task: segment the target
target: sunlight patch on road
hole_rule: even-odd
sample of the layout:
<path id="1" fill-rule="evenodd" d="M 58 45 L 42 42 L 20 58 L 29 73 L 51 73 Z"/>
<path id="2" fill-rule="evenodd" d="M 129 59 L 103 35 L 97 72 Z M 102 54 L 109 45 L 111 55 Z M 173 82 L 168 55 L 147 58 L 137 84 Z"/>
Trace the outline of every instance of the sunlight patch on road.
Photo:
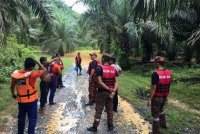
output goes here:
<path id="1" fill-rule="evenodd" d="M 150 124 L 144 120 L 144 119 L 140 114 L 136 112 L 131 104 L 119 97 L 119 109 L 122 110 L 123 110 L 121 117 L 122 118 L 124 119 L 121 119 L 125 121 L 124 122 L 118 122 L 119 123 L 123 123 L 125 122 L 127 124 L 125 125 L 129 125 L 134 124 L 135 125 L 137 129 L 136 132 L 140 134 L 149 134 L 150 131 L 151 133 L 150 128 Z"/>
<path id="2" fill-rule="evenodd" d="M 49 122 L 46 127 L 46 132 L 49 134 L 55 134 L 57 132 L 66 132 L 71 131 L 69 130 L 77 126 L 78 121 L 79 120 L 73 117 L 63 115 L 63 113 L 66 107 L 66 103 L 60 103 L 57 105 L 59 105 L 57 109 L 52 113 L 51 118 Z"/>

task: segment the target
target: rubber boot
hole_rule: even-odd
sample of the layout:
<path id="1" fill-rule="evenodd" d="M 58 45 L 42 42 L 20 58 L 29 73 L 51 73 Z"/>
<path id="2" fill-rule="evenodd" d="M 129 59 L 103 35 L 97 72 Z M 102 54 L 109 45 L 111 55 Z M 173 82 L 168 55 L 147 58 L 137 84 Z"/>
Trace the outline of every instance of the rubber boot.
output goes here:
<path id="1" fill-rule="evenodd" d="M 112 131 L 114 128 L 114 126 L 110 124 L 108 124 L 108 131 Z"/>
<path id="2" fill-rule="evenodd" d="M 166 119 L 164 114 L 161 114 L 159 118 L 160 118 L 160 127 L 167 129 L 166 123 Z"/>
<path id="3" fill-rule="evenodd" d="M 48 114 L 45 109 L 46 108 L 42 107 L 39 109 L 39 113 L 43 116 L 49 115 Z"/>
<path id="4" fill-rule="evenodd" d="M 97 127 L 93 125 L 92 127 L 87 128 L 88 131 L 93 132 L 97 132 Z"/>
<path id="5" fill-rule="evenodd" d="M 153 134 L 160 134 L 160 125 L 159 121 L 153 121 L 153 125 L 152 128 Z"/>

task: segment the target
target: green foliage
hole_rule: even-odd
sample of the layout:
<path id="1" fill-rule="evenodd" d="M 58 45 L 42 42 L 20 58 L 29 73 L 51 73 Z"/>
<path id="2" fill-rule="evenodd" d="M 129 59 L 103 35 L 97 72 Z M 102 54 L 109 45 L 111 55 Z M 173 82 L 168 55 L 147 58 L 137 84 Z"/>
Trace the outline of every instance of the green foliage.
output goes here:
<path id="1" fill-rule="evenodd" d="M 15 37 L 8 37 L 7 42 L 7 46 L 3 48 L 0 48 L 0 64 L 1 62 L 0 71 L 0 82 L 5 83 L 3 82 L 8 82 L 10 80 L 10 76 L 13 71 L 17 69 L 22 69 L 23 67 L 23 62 L 25 58 L 29 57 L 33 57 L 33 55 L 31 51 L 22 44 L 17 44 L 17 41 Z"/>
<path id="2" fill-rule="evenodd" d="M 62 45 L 62 43 L 58 49 L 58 53 L 62 56 L 64 56 L 64 50 Z"/>
<path id="3" fill-rule="evenodd" d="M 173 82 L 171 87 L 170 94 L 168 99 L 169 101 L 167 106 L 165 112 L 167 116 L 168 124 L 168 129 L 162 132 L 167 134 L 172 133 L 197 133 L 200 129 L 200 124 L 199 115 L 192 111 L 193 110 L 189 111 L 189 108 L 198 110 L 200 110 L 199 96 L 200 92 L 199 86 L 200 78 L 200 70 L 198 65 L 196 65 L 191 67 L 193 68 L 187 67 L 176 67 L 172 66 L 166 67 L 172 70 L 173 78 Z M 154 68 L 152 67 L 147 71 L 145 75 L 142 73 L 142 69 L 140 65 L 135 65 L 132 69 L 128 71 L 124 71 L 122 75 L 118 78 L 120 79 L 119 92 L 120 96 L 124 98 L 133 104 L 144 118 L 151 122 L 152 118 L 150 110 L 147 106 L 147 102 L 146 97 L 150 90 L 151 81 L 150 77 L 152 72 Z M 183 103 L 177 104 L 170 103 L 171 99 L 176 100 Z M 186 109 L 184 105 L 190 106 Z"/>

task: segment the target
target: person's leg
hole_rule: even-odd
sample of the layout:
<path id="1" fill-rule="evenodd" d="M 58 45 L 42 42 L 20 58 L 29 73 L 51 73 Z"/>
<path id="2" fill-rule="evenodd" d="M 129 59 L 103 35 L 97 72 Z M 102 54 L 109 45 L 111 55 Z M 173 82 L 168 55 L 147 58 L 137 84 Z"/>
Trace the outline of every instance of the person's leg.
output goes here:
<path id="1" fill-rule="evenodd" d="M 42 81 L 40 83 L 40 108 L 43 108 L 45 106 L 46 100 L 45 101 L 46 94 L 46 90 L 45 83 L 46 82 Z"/>
<path id="2" fill-rule="evenodd" d="M 106 102 L 105 93 L 103 92 L 104 93 L 99 93 L 97 94 L 96 105 L 95 110 L 96 110 L 94 122 L 94 126 L 97 127 L 99 126 L 100 121 L 102 113 L 104 107 Z"/>
<path id="3" fill-rule="evenodd" d="M 94 104 L 96 102 L 97 90 L 98 84 L 97 77 L 94 77 L 94 88 L 93 92 L 94 100 Z"/>
<path id="4" fill-rule="evenodd" d="M 52 77 L 51 80 L 50 86 L 50 90 L 49 103 L 49 104 L 53 105 L 51 104 L 56 104 L 54 102 L 54 98 L 56 90 L 57 81 L 56 77 Z"/>
<path id="5" fill-rule="evenodd" d="M 59 88 L 60 88 L 60 75 L 58 75 L 57 80 L 57 82 L 56 87 Z"/>
<path id="6" fill-rule="evenodd" d="M 29 104 L 28 115 L 29 123 L 28 130 L 28 134 L 35 134 L 35 130 L 37 118 L 37 101 L 34 102 Z"/>
<path id="7" fill-rule="evenodd" d="M 41 92 L 40 101 L 40 112 L 41 114 L 45 114 L 45 105 L 47 102 L 47 98 L 49 90 L 49 83 L 43 82 L 41 82 L 40 85 Z"/>
<path id="8" fill-rule="evenodd" d="M 95 111 L 95 116 L 93 126 L 89 128 L 86 129 L 89 131 L 96 132 L 97 131 L 97 127 L 99 126 L 102 113 L 103 109 L 105 105 L 106 98 L 105 97 L 105 93 L 97 93 L 97 97 Z"/>
<path id="9" fill-rule="evenodd" d="M 160 117 L 159 115 L 160 122 L 160 126 L 163 128 L 167 128 L 165 115 L 164 110 L 165 105 L 167 101 L 167 98 L 163 98 L 160 109 Z"/>
<path id="10" fill-rule="evenodd" d="M 95 84 L 93 79 L 93 77 L 89 83 L 89 103 L 92 104 L 94 103 L 95 99 L 95 92 L 96 88 L 95 90 Z"/>
<path id="11" fill-rule="evenodd" d="M 113 100 L 114 99 L 110 98 L 110 94 L 108 92 L 107 97 L 105 105 L 107 114 L 108 129 L 109 131 L 113 130 L 114 126 L 113 125 Z"/>
<path id="12" fill-rule="evenodd" d="M 82 67 L 80 63 L 79 68 L 80 71 L 79 74 L 82 75 L 81 70 L 82 72 Z"/>
<path id="13" fill-rule="evenodd" d="M 157 97 L 153 97 L 151 104 L 151 110 L 153 118 L 153 124 L 152 128 L 153 134 L 160 134 L 160 122 L 159 117 L 160 113 L 161 99 Z"/>
<path id="14" fill-rule="evenodd" d="M 113 99 L 113 111 L 116 112 L 117 112 L 118 108 L 118 91 L 116 91 L 116 93 Z"/>
<path id="15" fill-rule="evenodd" d="M 63 84 L 62 77 L 62 73 L 60 76 L 60 87 L 65 87 Z"/>
<path id="16" fill-rule="evenodd" d="M 19 111 L 18 118 L 18 134 L 24 134 L 25 124 L 25 122 L 27 110 L 26 104 L 18 104 Z"/>

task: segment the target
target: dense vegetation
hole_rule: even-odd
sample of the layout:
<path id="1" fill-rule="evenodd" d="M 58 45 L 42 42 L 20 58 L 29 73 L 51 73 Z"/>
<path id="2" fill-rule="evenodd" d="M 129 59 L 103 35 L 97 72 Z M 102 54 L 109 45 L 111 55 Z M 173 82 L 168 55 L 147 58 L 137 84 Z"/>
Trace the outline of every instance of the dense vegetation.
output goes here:
<path id="1" fill-rule="evenodd" d="M 95 37 L 102 52 L 109 52 L 114 53 L 119 56 L 119 60 L 121 64 L 124 68 L 128 68 L 130 64 L 131 60 L 128 60 L 132 57 L 142 57 L 142 61 L 149 61 L 152 56 L 161 51 L 167 56 L 170 61 L 175 61 L 177 56 L 181 56 L 185 62 L 190 62 L 194 57 L 199 64 L 199 52 L 200 48 L 198 44 L 199 40 L 199 26 L 200 22 L 199 13 L 199 8 L 200 4 L 198 0 L 191 0 L 193 1 L 185 0 L 182 1 L 178 0 L 146 0 L 148 1 L 139 0 L 82 0 L 85 4 L 89 5 L 89 9 L 83 16 L 84 19 L 88 21 L 90 25 L 93 30 L 93 37 Z"/>
<path id="2" fill-rule="evenodd" d="M 136 65 L 138 61 L 146 63 L 157 53 L 168 56 L 170 67 L 173 71 L 173 82 L 171 99 L 177 100 L 187 106 L 186 109 L 169 104 L 168 116 L 170 121 L 170 128 L 174 128 L 165 133 L 177 132 L 178 133 L 198 133 L 199 129 L 199 113 L 200 108 L 199 103 L 199 71 L 198 66 L 193 63 L 200 63 L 200 1 L 198 0 L 78 0 L 88 6 L 88 10 L 82 14 L 75 13 L 69 6 L 65 5 L 63 0 L 0 0 L 0 83 L 7 83 L 0 86 L 0 101 L 5 100 L 0 106 L 0 111 L 4 110 L 6 106 L 14 103 L 10 98 L 7 84 L 10 80 L 10 73 L 14 70 L 22 67 L 24 58 L 30 56 L 38 59 L 40 52 L 44 52 L 53 55 L 58 52 L 62 54 L 74 51 L 76 49 L 98 49 L 102 52 L 112 53 L 116 55 L 120 64 L 124 69 L 128 69 L 121 78 L 120 95 L 124 97 L 136 106 L 146 118 L 150 118 L 150 112 L 144 108 L 146 101 L 142 98 L 146 96 L 149 87 L 150 75 L 152 68 L 148 69 L 145 67 Z M 197 109 L 197 113 L 188 111 L 187 108 Z M 181 63 L 181 67 L 177 67 L 170 63 Z M 67 65 L 70 61 L 65 61 Z M 143 75 L 142 71 L 146 71 Z M 190 91 L 188 94 L 188 88 Z M 8 108 L 12 109 L 12 106 Z M 187 115 L 191 115 L 189 118 Z"/>
<path id="3" fill-rule="evenodd" d="M 0 60 L 1 64 L 0 69 L 0 83 L 8 82 L 9 80 L 10 73 L 14 70 L 22 66 L 23 61 L 25 57 L 29 56 L 33 56 L 33 54 L 42 51 L 53 55 L 59 52 L 63 55 L 67 52 L 73 51 L 79 42 L 78 37 L 78 32 L 76 32 L 80 15 L 72 10 L 71 8 L 65 5 L 63 1 L 59 0 L 50 0 L 46 1 L 30 0 L 31 1 L 24 0 L 20 1 L 12 0 L 4 0 L 0 2 Z"/>

